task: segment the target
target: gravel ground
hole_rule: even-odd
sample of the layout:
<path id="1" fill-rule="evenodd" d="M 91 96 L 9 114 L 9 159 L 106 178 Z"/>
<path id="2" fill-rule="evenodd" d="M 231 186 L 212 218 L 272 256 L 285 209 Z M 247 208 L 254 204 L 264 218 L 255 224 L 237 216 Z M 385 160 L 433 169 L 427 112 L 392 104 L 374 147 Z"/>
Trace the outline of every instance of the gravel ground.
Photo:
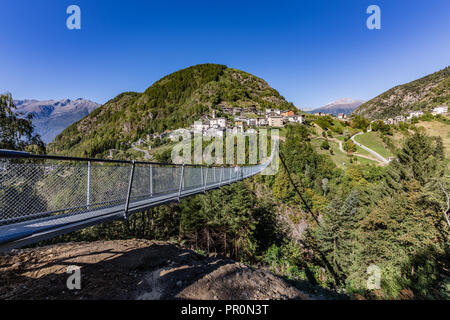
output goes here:
<path id="1" fill-rule="evenodd" d="M 117 299 L 121 300 L 170 299 L 218 300 L 249 299 L 255 300 L 278 299 L 310 299 L 308 295 L 289 285 L 282 279 L 265 270 L 255 269 L 233 261 L 214 256 L 206 257 L 172 243 L 143 240 L 120 240 L 77 243 L 69 243 L 31 249 L 16 250 L 0 255 L 0 299 L 66 300 L 77 299 Z M 66 283 L 70 275 L 66 272 L 68 267 L 74 265 L 81 268 L 81 290 L 68 290 Z"/>

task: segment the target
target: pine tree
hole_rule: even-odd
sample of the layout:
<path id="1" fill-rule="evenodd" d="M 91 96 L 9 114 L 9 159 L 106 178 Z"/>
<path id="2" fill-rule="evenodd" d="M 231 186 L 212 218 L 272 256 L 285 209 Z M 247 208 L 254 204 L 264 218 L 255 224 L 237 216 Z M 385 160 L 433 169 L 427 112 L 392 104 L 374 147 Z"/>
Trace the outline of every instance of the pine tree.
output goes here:
<path id="1" fill-rule="evenodd" d="M 27 149 L 37 153 L 43 153 L 45 149 L 44 144 L 39 135 L 33 135 L 32 115 L 30 114 L 25 117 L 22 113 L 16 111 L 16 107 L 10 94 L 2 94 L 0 97 L 0 149 L 21 150 Z"/>

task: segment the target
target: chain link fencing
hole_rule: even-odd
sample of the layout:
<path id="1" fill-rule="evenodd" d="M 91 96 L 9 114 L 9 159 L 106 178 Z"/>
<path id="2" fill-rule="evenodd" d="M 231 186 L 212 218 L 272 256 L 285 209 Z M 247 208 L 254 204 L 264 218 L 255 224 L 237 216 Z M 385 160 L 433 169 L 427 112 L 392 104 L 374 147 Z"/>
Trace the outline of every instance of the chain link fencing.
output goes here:
<path id="1" fill-rule="evenodd" d="M 46 159 L 0 159 L 0 225 L 7 225 L 40 218 L 56 216 L 70 216 L 112 207 L 122 206 L 125 212 L 137 202 L 147 201 L 149 205 L 162 196 L 172 195 L 179 198 L 185 195 L 198 193 L 237 181 L 261 172 L 268 164 L 264 164 L 248 167 L 217 167 L 195 166 L 169 165 L 145 163 L 113 163 L 97 161 L 73 161 Z"/>

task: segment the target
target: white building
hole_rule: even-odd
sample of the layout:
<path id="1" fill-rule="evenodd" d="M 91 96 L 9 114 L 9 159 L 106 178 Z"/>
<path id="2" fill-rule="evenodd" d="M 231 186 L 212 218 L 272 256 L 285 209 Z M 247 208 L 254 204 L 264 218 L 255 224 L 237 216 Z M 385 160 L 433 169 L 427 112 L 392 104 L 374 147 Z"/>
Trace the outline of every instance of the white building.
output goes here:
<path id="1" fill-rule="evenodd" d="M 287 118 L 287 122 L 288 121 L 292 123 L 300 123 L 300 124 L 304 123 L 305 119 L 304 115 L 293 115 L 295 116 L 291 116 Z"/>
<path id="2" fill-rule="evenodd" d="M 397 124 L 401 122 L 405 122 L 406 120 L 406 118 L 404 116 L 400 115 L 401 116 L 397 116 L 394 118 L 394 122 Z"/>
<path id="3" fill-rule="evenodd" d="M 437 106 L 439 107 L 435 107 L 432 112 L 433 115 L 443 114 L 447 114 L 448 112 L 448 106 Z"/>
<path id="4" fill-rule="evenodd" d="M 390 118 L 387 119 L 383 121 L 385 123 L 383 124 L 392 125 L 394 124 L 394 119 Z"/>
<path id="5" fill-rule="evenodd" d="M 407 118 L 408 119 L 412 119 L 414 117 L 419 117 L 423 116 L 424 113 L 421 111 L 414 111 L 410 112 Z"/>
<path id="6" fill-rule="evenodd" d="M 230 129 L 227 129 L 227 134 L 234 134 L 243 133 L 244 131 L 244 130 L 242 126 L 238 126 L 237 128 L 236 126 Z"/>
<path id="7" fill-rule="evenodd" d="M 272 116 L 268 118 L 268 123 L 270 127 L 284 127 L 283 118 L 284 117 L 278 116 Z"/>
<path id="8" fill-rule="evenodd" d="M 268 124 L 268 120 L 267 122 L 266 118 L 258 118 L 257 121 L 257 125 L 260 126 L 266 126 Z"/>
<path id="9" fill-rule="evenodd" d="M 225 128 L 211 128 L 209 129 L 204 131 L 204 136 L 217 137 L 223 137 L 226 130 Z"/>
<path id="10" fill-rule="evenodd" d="M 248 118 L 247 121 L 247 125 L 250 126 L 256 126 L 257 124 L 257 119 L 253 118 Z"/>
<path id="11" fill-rule="evenodd" d="M 193 126 L 192 124 L 192 128 L 194 132 L 201 133 L 204 131 L 209 129 L 210 127 L 210 123 L 207 121 L 196 121 L 195 121 Z"/>
<path id="12" fill-rule="evenodd" d="M 226 127 L 226 118 L 213 118 L 215 119 L 211 119 L 209 123 L 211 127 L 223 128 Z"/>

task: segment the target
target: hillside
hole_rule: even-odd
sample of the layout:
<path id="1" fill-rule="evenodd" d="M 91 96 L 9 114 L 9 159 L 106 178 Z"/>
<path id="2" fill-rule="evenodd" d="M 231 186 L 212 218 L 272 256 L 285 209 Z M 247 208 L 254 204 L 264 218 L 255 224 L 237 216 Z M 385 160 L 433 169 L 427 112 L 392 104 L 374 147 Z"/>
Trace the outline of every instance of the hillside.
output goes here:
<path id="1" fill-rule="evenodd" d="M 51 100 L 41 101 L 33 99 L 19 100 L 15 100 L 14 102 L 19 112 L 22 112 L 24 115 L 33 114 L 33 126 L 35 130 L 35 133 L 39 134 L 44 142 L 47 143 L 51 142 L 60 133 L 75 122 L 80 120 L 100 106 L 99 104 L 85 99 L 80 98 L 75 100 L 66 99 L 60 100 Z"/>
<path id="2" fill-rule="evenodd" d="M 341 113 L 349 115 L 350 114 L 364 102 L 363 100 L 357 100 L 350 98 L 343 98 L 329 103 L 319 108 L 307 111 L 308 113 L 312 113 L 312 114 L 320 112 L 334 115 L 336 116 Z"/>
<path id="3" fill-rule="evenodd" d="M 371 119 L 383 119 L 400 115 L 406 115 L 408 111 L 421 110 L 425 112 L 430 111 L 434 107 L 441 105 L 449 105 L 450 101 L 450 66 L 444 69 L 409 83 L 397 86 L 387 91 L 362 105 L 354 111 L 354 113 Z"/>
<path id="4" fill-rule="evenodd" d="M 217 109 L 220 116 L 221 106 L 229 107 L 236 106 L 244 107 L 253 105 L 260 109 L 275 107 L 293 107 L 277 91 L 273 89 L 263 80 L 245 72 L 227 67 L 223 65 L 209 64 L 204 64 L 187 68 L 168 75 L 155 83 L 143 93 L 131 92 L 122 93 L 80 121 L 72 125 L 59 135 L 49 147 L 51 153 L 67 154 L 81 156 L 88 156 L 105 155 L 108 149 L 120 149 L 149 134 L 162 132 L 188 126 L 205 114 L 210 114 L 211 109 Z"/>
<path id="5" fill-rule="evenodd" d="M 60 244 L 32 249 L 26 249 L 0 255 L 0 270 L 4 276 L 0 282 L 0 298 L 16 300 L 74 299 L 79 300 L 105 299 L 126 300 L 130 299 L 147 300 L 172 299 L 207 300 L 250 299 L 260 300 L 269 299 L 312 299 L 310 295 L 304 293 L 268 271 L 255 269 L 233 261 L 215 256 L 203 256 L 191 250 L 185 249 L 173 243 L 142 240 L 119 240 Z M 66 270 L 69 265 L 81 266 L 82 275 L 81 290 L 69 291 L 66 286 L 67 276 Z"/>

